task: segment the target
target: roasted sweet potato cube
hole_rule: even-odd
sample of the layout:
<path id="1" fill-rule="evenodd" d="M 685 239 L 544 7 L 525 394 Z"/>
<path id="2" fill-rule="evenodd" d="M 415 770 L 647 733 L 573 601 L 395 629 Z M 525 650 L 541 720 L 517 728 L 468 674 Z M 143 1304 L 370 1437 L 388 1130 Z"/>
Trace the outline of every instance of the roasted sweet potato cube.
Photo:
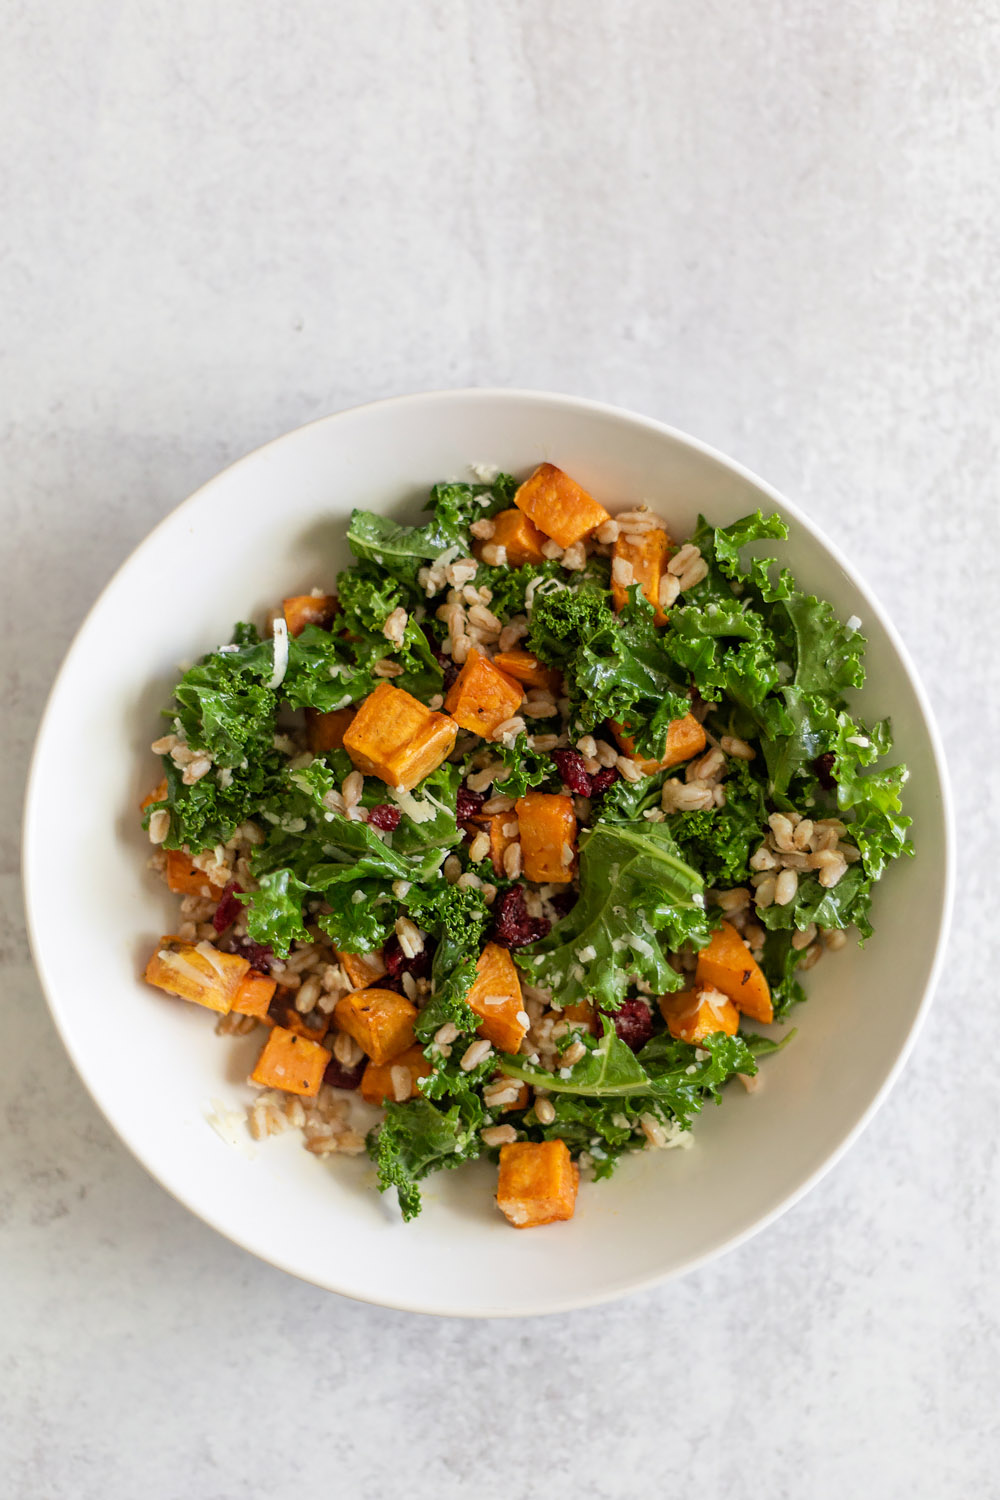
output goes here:
<path id="1" fill-rule="evenodd" d="M 340 608 L 335 595 L 310 595 L 287 597 L 283 602 L 283 611 L 289 634 L 296 637 L 311 623 L 327 628 Z"/>
<path id="2" fill-rule="evenodd" d="M 218 899 L 223 887 L 213 884 L 204 871 L 195 867 L 190 856 L 185 852 L 178 850 L 167 850 L 165 873 L 168 887 L 173 893 L 199 896 L 209 899 Z"/>
<path id="3" fill-rule="evenodd" d="M 317 1096 L 323 1080 L 324 1071 L 332 1056 L 328 1049 L 281 1026 L 275 1026 L 271 1031 L 250 1078 L 252 1082 L 265 1087 L 305 1096 Z"/>
<path id="4" fill-rule="evenodd" d="M 575 852 L 576 820 L 572 796 L 529 791 L 515 803 L 519 826 L 523 873 L 528 879 L 538 883 L 569 883 L 572 879 L 572 865 Z"/>
<path id="5" fill-rule="evenodd" d="M 251 967 L 245 958 L 221 952 L 205 941 L 193 946 L 168 936 L 163 938 L 146 966 L 145 977 L 148 982 L 170 993 L 225 1015 L 231 1010 L 242 981 Z"/>
<path id="6" fill-rule="evenodd" d="M 277 987 L 276 982 L 272 977 L 251 968 L 241 981 L 230 1009 L 240 1014 L 254 1017 L 261 1020 L 266 1016 Z"/>
<path id="7" fill-rule="evenodd" d="M 538 564 L 544 560 L 543 546 L 546 537 L 523 512 L 516 507 L 499 513 L 493 517 L 494 531 L 489 541 L 493 544 L 505 547 L 507 564 L 514 568 L 527 564 Z M 480 558 L 486 542 L 475 542 L 474 547 L 475 555 Z"/>
<path id="8" fill-rule="evenodd" d="M 389 1062 L 414 1043 L 413 1022 L 417 1014 L 416 1007 L 405 997 L 377 987 L 367 987 L 344 996 L 336 1005 L 333 1016 L 338 1027 L 352 1036 L 368 1057 L 377 1064 Z"/>
<path id="9" fill-rule="evenodd" d="M 527 1021 L 518 972 L 508 949 L 489 941 L 477 961 L 477 976 L 467 996 L 467 1002 L 473 1011 L 483 1019 L 476 1030 L 502 1052 L 516 1053 L 527 1030 Z"/>
<path id="10" fill-rule="evenodd" d="M 669 768 L 692 758 L 703 750 L 707 742 L 705 731 L 692 714 L 688 713 L 669 725 L 664 756 L 660 761 L 635 755 L 635 740 L 626 734 L 622 726 L 611 721 L 612 730 L 621 750 L 628 756 L 633 759 L 644 773 L 649 775 L 659 770 Z"/>
<path id="11" fill-rule="evenodd" d="M 338 952 L 338 960 L 352 986 L 357 990 L 373 985 L 387 972 L 381 950 L 368 953 L 357 954 Z"/>
<path id="12" fill-rule="evenodd" d="M 459 726 L 447 715 L 431 711 L 405 691 L 384 681 L 362 702 L 344 735 L 343 745 L 354 765 L 364 773 L 375 775 L 397 790 L 408 791 L 442 763 L 452 751 Z"/>
<path id="13" fill-rule="evenodd" d="M 165 777 L 158 785 L 143 798 L 140 804 L 140 811 L 144 812 L 150 805 L 165 800 L 167 796 L 167 783 Z"/>
<path id="14" fill-rule="evenodd" d="M 738 1010 L 764 1025 L 773 1022 L 773 1006 L 767 980 L 737 930 L 728 922 L 723 921 L 719 930 L 713 933 L 709 944 L 697 954 L 696 983 L 711 986 L 728 996 Z"/>
<path id="15" fill-rule="evenodd" d="M 445 700 L 445 709 L 460 727 L 488 738 L 499 725 L 515 714 L 524 696 L 521 684 L 495 666 L 493 662 L 473 647 Z"/>
<path id="16" fill-rule="evenodd" d="M 620 611 L 627 602 L 629 585 L 615 579 L 615 562 L 621 560 L 632 568 L 633 579 L 653 607 L 655 624 L 662 625 L 667 622 L 667 613 L 660 607 L 659 598 L 660 584 L 666 567 L 670 546 L 667 534 L 658 527 L 637 538 L 621 534 L 614 544 L 613 554 L 611 588 L 615 609 Z"/>
<path id="17" fill-rule="evenodd" d="M 542 463 L 515 493 L 515 505 L 529 517 L 540 530 L 564 548 L 571 546 L 610 518 L 609 513 L 566 473 L 552 464 Z"/>
<path id="18" fill-rule="evenodd" d="M 558 670 L 545 667 L 533 653 L 524 649 L 516 648 L 507 652 L 497 653 L 493 659 L 494 665 L 518 682 L 526 686 L 545 688 L 554 694 L 558 694 L 561 688 L 561 674 Z"/>
<path id="19" fill-rule="evenodd" d="M 352 706 L 347 708 L 323 712 L 309 708 L 305 709 L 306 730 L 308 747 L 313 754 L 321 754 L 329 750 L 343 748 L 345 732 L 354 718 L 355 710 Z"/>
<path id="20" fill-rule="evenodd" d="M 518 1142 L 501 1147 L 497 1195 L 497 1204 L 510 1223 L 518 1228 L 533 1227 L 573 1218 L 580 1173 L 564 1141 L 557 1139 L 543 1142 Z"/>
<path id="21" fill-rule="evenodd" d="M 505 829 L 516 824 L 516 818 L 512 812 L 490 815 L 487 826 L 490 840 L 490 856 L 495 873 L 499 876 L 504 876 L 504 856 L 508 847 L 516 841 L 516 835 L 505 833 Z"/>
<path id="22" fill-rule="evenodd" d="M 719 990 L 696 983 L 694 989 L 669 994 L 662 997 L 659 1002 L 661 1013 L 672 1036 L 676 1039 L 693 1044 L 699 1043 L 709 1036 L 718 1032 L 734 1035 L 738 1029 L 739 1013 L 730 1000 Z"/>
<path id="23" fill-rule="evenodd" d="M 370 1104 L 381 1105 L 388 1101 L 402 1102 L 419 1095 L 417 1080 L 430 1075 L 432 1067 L 424 1055 L 422 1047 L 416 1043 L 386 1063 L 380 1064 L 369 1061 L 362 1077 L 359 1091 Z"/>

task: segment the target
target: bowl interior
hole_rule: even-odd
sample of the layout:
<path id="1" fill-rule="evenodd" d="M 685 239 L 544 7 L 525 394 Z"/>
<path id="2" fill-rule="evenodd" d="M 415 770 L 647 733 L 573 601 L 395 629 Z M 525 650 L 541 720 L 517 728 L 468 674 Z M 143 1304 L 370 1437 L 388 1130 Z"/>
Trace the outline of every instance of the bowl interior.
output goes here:
<path id="1" fill-rule="evenodd" d="M 546 1312 L 598 1301 L 676 1273 L 759 1228 L 807 1186 L 863 1123 L 905 1054 L 931 980 L 948 910 L 948 823 L 935 740 L 919 690 L 879 609 L 839 557 L 794 508 L 740 469 L 659 424 L 566 397 L 461 391 L 381 403 L 318 422 L 257 451 L 218 477 L 166 519 L 120 570 L 87 619 L 57 680 L 38 741 L 25 822 L 26 896 L 35 955 L 55 1018 L 81 1076 L 110 1122 L 149 1170 L 188 1207 L 246 1248 L 293 1273 L 340 1292 L 387 1305 L 454 1315 Z M 800 1033 L 791 1047 L 764 1064 L 765 1087 L 752 1097 L 736 1087 L 698 1123 L 693 1150 L 642 1154 L 608 1183 L 582 1186 L 575 1220 L 532 1235 L 510 1230 L 492 1205 L 492 1168 L 476 1165 L 429 1181 L 422 1217 L 407 1227 L 373 1190 L 368 1160 L 322 1161 L 287 1137 L 240 1149 L 227 1145 L 205 1120 L 213 1099 L 238 1106 L 253 1094 L 244 1082 L 260 1039 L 217 1039 L 208 1014 L 148 989 L 139 978 L 151 944 L 169 925 L 175 902 L 145 868 L 149 850 L 135 811 L 159 770 L 148 748 L 179 664 L 228 639 L 233 620 L 257 617 L 284 595 L 331 583 L 347 560 L 346 516 L 355 504 L 415 520 L 428 487 L 438 479 L 467 477 L 469 462 L 491 462 L 519 474 L 545 458 L 566 468 L 612 510 L 646 499 L 684 536 L 701 511 L 723 523 L 759 506 L 781 510 L 792 530 L 783 552 L 804 586 L 829 598 L 844 617 L 857 613 L 869 638 L 868 712 L 893 716 L 898 753 L 912 768 L 908 794 L 917 858 L 901 862 L 875 894 L 876 937 L 823 962 L 807 976 L 810 1002 L 793 1017 Z"/>

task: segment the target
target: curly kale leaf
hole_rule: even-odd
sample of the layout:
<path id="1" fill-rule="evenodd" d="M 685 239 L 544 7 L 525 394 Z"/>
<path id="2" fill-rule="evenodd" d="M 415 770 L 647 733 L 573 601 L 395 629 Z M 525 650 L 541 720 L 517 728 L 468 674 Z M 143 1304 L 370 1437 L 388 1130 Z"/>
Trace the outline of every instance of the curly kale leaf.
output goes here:
<path id="1" fill-rule="evenodd" d="M 668 954 L 687 943 L 699 948 L 709 941 L 701 875 L 683 860 L 665 824 L 599 822 L 581 837 L 579 900 L 544 939 L 516 955 L 532 984 L 552 987 L 564 1006 L 592 998 L 607 1010 L 619 1007 L 633 976 L 641 977 L 656 994 L 681 987 L 682 979 L 668 963 Z"/>
<path id="2" fill-rule="evenodd" d="M 663 636 L 654 625 L 653 609 L 635 585 L 625 606 L 616 616 L 605 590 L 590 586 L 574 588 L 543 586 L 535 591 L 528 639 L 530 648 L 546 665 L 558 668 L 564 675 L 577 733 L 595 730 L 606 718 L 622 723 L 635 738 L 640 755 L 662 756 L 670 723 L 688 712 L 689 702 L 681 673 L 665 648 Z"/>
<path id="3" fill-rule="evenodd" d="M 417 1182 L 434 1171 L 455 1167 L 480 1155 L 479 1125 L 483 1115 L 480 1107 L 479 1119 L 465 1117 L 458 1103 L 443 1107 L 427 1098 L 417 1098 L 404 1103 L 390 1103 L 386 1109 L 385 1119 L 369 1133 L 367 1144 L 368 1153 L 376 1164 L 378 1188 L 383 1192 L 395 1187 L 404 1221 L 409 1221 L 421 1211 L 421 1197 Z"/>
<path id="4" fill-rule="evenodd" d="M 749 858 L 759 845 L 766 829 L 767 811 L 764 785 L 753 775 L 747 761 L 729 762 L 729 773 L 725 782 L 726 800 L 722 807 L 701 811 L 676 813 L 668 821 L 668 826 L 684 858 L 701 873 L 707 885 L 724 889 L 745 883 L 750 878 Z"/>
<path id="5" fill-rule="evenodd" d="M 474 520 L 490 516 L 512 504 L 516 483 L 510 476 L 501 474 L 490 484 L 443 483 L 433 487 L 426 507 L 432 514 L 431 521 L 419 527 L 401 525 L 380 514 L 362 510 L 353 510 L 348 532 L 348 541 L 356 557 L 374 564 L 383 575 L 387 574 L 419 597 L 424 593 L 418 582 L 418 572 L 447 551 L 455 548 L 455 555 L 468 555 L 471 543 L 469 527 Z"/>

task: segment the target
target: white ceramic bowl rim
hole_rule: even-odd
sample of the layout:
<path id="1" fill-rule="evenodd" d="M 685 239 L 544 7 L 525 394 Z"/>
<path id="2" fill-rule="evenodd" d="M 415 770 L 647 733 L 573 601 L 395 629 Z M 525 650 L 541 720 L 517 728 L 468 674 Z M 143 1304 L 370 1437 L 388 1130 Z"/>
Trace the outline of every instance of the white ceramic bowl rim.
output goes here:
<path id="1" fill-rule="evenodd" d="M 949 786 L 940 738 L 926 694 L 905 647 L 881 605 L 840 550 L 798 507 L 751 471 L 706 444 L 666 424 L 605 403 L 543 391 L 473 388 L 430 391 L 388 398 L 329 415 L 283 435 L 244 456 L 208 481 L 164 518 L 130 554 L 108 582 L 79 627 L 52 686 L 40 724 L 27 785 L 24 816 L 23 873 L 28 934 L 37 970 L 56 1028 L 96 1106 L 121 1139 L 168 1192 L 222 1234 L 287 1272 L 352 1297 L 403 1310 L 458 1316 L 518 1316 L 528 1312 L 557 1312 L 592 1305 L 653 1286 L 704 1264 L 745 1242 L 791 1207 L 841 1158 L 872 1118 L 904 1066 L 926 1015 L 942 965 L 954 896 L 954 830 Z M 803 1176 L 775 1207 L 724 1240 L 668 1269 L 614 1286 L 599 1286 L 590 1294 L 575 1293 L 564 1301 L 552 1298 L 543 1310 L 535 1306 L 479 1307 L 431 1306 L 391 1294 L 376 1296 L 341 1279 L 336 1286 L 236 1235 L 224 1219 L 190 1200 L 184 1184 L 160 1170 L 128 1136 L 109 1105 L 91 1085 L 87 1063 L 68 1028 L 40 931 L 40 915 L 45 897 L 45 873 L 37 864 L 31 837 L 41 792 L 39 773 L 41 751 L 59 693 L 78 667 L 77 658 L 91 619 L 122 577 L 137 561 L 156 549 L 161 534 L 224 478 L 293 442 L 313 428 L 349 421 L 366 412 L 436 405 L 441 402 L 467 403 L 470 409 L 485 403 L 529 403 L 624 420 L 635 428 L 662 435 L 730 472 L 767 497 L 815 539 L 851 581 L 888 638 L 908 678 L 929 738 L 942 802 L 944 848 L 938 940 L 923 994 L 896 1056 L 867 1105 L 821 1163 Z"/>

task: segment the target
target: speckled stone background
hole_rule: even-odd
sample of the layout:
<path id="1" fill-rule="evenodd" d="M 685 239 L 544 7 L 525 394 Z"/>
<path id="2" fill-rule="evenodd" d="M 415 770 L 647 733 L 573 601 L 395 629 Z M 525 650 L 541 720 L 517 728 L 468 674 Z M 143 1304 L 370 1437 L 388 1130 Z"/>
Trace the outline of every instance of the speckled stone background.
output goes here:
<path id="1" fill-rule="evenodd" d="M 251 6 L 196 0 L 0 3 L 0 323 L 3 749 L 1 1087 L 7 1112 L 0 1150 L 0 1491 L 14 1500 L 279 1500 L 311 1494 L 518 1497 L 961 1497 L 999 1494 L 1000 1214 L 995 885 L 997 682 L 1000 9 L 995 0 L 843 0 L 837 4 L 590 0 L 256 0 Z M 75 627 L 111 571 L 158 518 L 221 466 L 279 432 L 339 407 L 412 388 L 508 383 L 585 393 L 665 418 L 734 454 L 799 500 L 860 563 L 909 643 L 938 711 L 956 785 L 963 881 L 947 978 L 909 1070 L 859 1145 L 805 1201 L 753 1243 L 681 1283 L 594 1312 L 509 1324 L 442 1323 L 349 1304 L 261 1266 L 187 1215 L 130 1159 L 82 1091 L 53 1034 L 23 939 L 17 869 L 22 780 L 45 691 Z"/>

